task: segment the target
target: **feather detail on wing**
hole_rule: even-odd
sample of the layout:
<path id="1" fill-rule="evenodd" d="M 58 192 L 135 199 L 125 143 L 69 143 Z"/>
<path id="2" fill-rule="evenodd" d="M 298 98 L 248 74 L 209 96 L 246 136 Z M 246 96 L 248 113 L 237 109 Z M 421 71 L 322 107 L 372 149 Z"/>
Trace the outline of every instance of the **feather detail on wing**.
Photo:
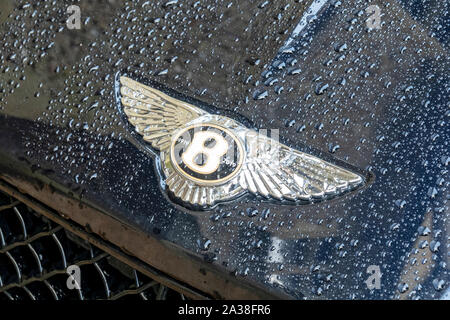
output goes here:
<path id="1" fill-rule="evenodd" d="M 309 201 L 313 199 L 322 199 L 328 196 L 338 195 L 363 183 L 363 178 L 359 175 L 308 154 L 295 150 L 262 135 L 258 135 L 255 131 L 249 130 L 246 138 L 247 156 L 239 177 L 240 186 L 253 193 L 278 199 L 301 200 Z"/>
<path id="2" fill-rule="evenodd" d="M 150 143 L 156 149 L 160 150 L 169 148 L 174 131 L 183 126 L 187 123 L 207 113 L 198 108 L 187 103 L 173 98 L 157 90 L 126 77 L 120 76 L 120 82 L 121 86 L 120 90 L 123 109 L 128 118 L 129 122 L 133 125 L 138 133 L 142 135 L 144 140 Z"/>

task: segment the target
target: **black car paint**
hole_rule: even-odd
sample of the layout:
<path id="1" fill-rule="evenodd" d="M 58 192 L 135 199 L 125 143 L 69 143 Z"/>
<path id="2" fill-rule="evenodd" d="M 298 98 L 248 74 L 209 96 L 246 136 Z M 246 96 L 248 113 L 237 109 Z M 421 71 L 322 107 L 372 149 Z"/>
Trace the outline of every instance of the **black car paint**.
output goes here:
<path id="1" fill-rule="evenodd" d="M 144 1 L 106 6 L 100 1 L 79 3 L 84 17 L 92 17 L 80 30 L 66 30 L 65 23 L 67 2 L 45 2 L 10 11 L 10 17 L 0 19 L 3 25 L 0 37 L 9 45 L 2 50 L 0 114 L 1 145 L 0 153 L 38 171 L 39 176 L 64 186 L 68 193 L 151 235 L 205 257 L 205 262 L 245 280 L 262 284 L 270 291 L 283 291 L 295 298 L 439 298 L 448 286 L 448 159 L 449 155 L 448 100 L 448 40 L 445 33 L 430 34 L 432 27 L 420 23 L 413 6 L 399 1 L 379 2 L 385 23 L 380 30 L 367 32 L 365 24 L 367 3 L 363 1 L 330 1 L 304 31 L 294 37 L 292 54 L 280 49 L 310 3 L 285 1 L 262 7 L 245 2 L 233 4 L 187 3 L 166 7 L 164 1 L 141 6 Z M 250 195 L 207 211 L 191 211 L 173 202 L 161 187 L 153 152 L 140 142 L 120 114 L 115 93 L 115 75 L 119 72 L 132 72 L 142 79 L 159 83 L 186 98 L 216 109 L 218 113 L 246 119 L 253 128 L 279 128 L 282 142 L 306 152 L 349 165 L 375 178 L 366 188 L 329 201 L 296 206 L 267 202 Z M 369 265 L 379 266 L 382 273 L 381 289 L 369 290 L 365 283 Z M 177 15 L 193 20 L 198 26 L 185 28 Z M 288 62 L 294 57 L 301 72 L 293 75 Z M 267 72 L 278 81 L 276 88 L 265 84 Z M 419 236 L 419 227 L 428 223 L 431 235 Z M 32 40 L 25 45 L 15 44 L 23 33 Z M 68 41 L 72 43 L 73 54 L 62 56 Z M 415 247 L 424 239 L 429 245 L 414 254 Z M 33 10 L 37 11 L 38 26 L 29 21 Z M 24 48 L 29 59 L 25 64 L 19 58 Z M 421 274 L 418 280 L 405 277 L 408 272 Z M 414 266 L 409 266 L 414 255 L 419 259 Z M 253 98 L 266 91 L 261 101 Z M 250 35 L 253 26 L 262 30 Z M 340 52 L 340 44 L 346 44 L 347 48 Z"/>

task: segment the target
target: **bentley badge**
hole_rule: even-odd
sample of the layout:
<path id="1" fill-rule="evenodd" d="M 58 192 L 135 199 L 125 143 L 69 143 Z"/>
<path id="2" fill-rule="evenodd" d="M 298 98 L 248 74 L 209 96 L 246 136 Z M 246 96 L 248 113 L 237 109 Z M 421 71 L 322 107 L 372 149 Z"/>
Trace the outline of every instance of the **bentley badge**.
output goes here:
<path id="1" fill-rule="evenodd" d="M 121 76 L 120 81 L 121 104 L 129 121 L 146 142 L 150 143 L 153 148 L 160 151 L 160 161 L 166 185 L 175 197 L 194 206 L 210 207 L 219 202 L 232 199 L 249 192 L 268 198 L 306 203 L 339 195 L 364 183 L 362 176 L 303 152 L 291 148 L 255 131 L 228 117 L 211 114 L 193 105 L 173 98 L 158 90 L 135 81 L 127 77 Z"/>

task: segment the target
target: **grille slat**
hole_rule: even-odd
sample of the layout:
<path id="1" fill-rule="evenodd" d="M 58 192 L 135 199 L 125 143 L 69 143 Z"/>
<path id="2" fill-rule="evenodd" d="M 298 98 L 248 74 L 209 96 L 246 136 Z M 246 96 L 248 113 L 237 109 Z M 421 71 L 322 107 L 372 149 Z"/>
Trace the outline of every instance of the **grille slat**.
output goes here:
<path id="1" fill-rule="evenodd" d="M 116 300 L 121 299 L 184 299 L 184 296 L 160 284 L 74 234 L 35 212 L 24 204 L 1 192 L 0 197 L 0 300 L 65 300 L 70 299 L 81 300 L 104 299 Z M 81 289 L 68 289 L 67 284 L 68 275 L 67 268 L 71 265 L 80 266 L 81 276 Z"/>

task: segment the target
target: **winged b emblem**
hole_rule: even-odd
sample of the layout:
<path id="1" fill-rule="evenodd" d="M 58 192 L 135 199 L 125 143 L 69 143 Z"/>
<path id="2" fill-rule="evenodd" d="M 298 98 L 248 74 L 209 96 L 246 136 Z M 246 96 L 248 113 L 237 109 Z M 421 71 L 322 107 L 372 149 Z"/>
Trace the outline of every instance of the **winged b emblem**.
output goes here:
<path id="1" fill-rule="evenodd" d="M 311 155 L 291 148 L 255 131 L 228 117 L 211 114 L 193 105 L 173 98 L 158 90 L 142 84 L 127 77 L 120 76 L 121 103 L 128 120 L 139 134 L 155 149 L 160 151 L 160 160 L 167 187 L 175 197 L 194 206 L 209 207 L 219 202 L 228 200 L 249 192 L 268 198 L 306 203 L 339 195 L 362 184 L 364 180 L 361 176 Z"/>

